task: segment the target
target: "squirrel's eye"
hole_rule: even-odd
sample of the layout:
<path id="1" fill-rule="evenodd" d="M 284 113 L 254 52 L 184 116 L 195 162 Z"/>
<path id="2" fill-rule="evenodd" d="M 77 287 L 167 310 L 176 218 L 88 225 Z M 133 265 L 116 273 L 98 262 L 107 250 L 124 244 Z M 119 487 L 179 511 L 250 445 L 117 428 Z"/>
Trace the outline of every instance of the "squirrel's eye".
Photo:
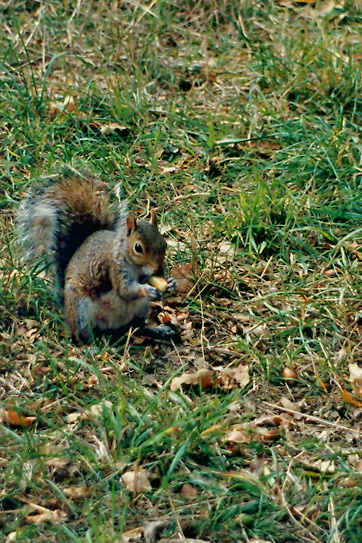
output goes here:
<path id="1" fill-rule="evenodd" d="M 134 245 L 134 251 L 139 254 L 143 254 L 143 249 L 141 245 L 141 244 L 136 242 Z"/>

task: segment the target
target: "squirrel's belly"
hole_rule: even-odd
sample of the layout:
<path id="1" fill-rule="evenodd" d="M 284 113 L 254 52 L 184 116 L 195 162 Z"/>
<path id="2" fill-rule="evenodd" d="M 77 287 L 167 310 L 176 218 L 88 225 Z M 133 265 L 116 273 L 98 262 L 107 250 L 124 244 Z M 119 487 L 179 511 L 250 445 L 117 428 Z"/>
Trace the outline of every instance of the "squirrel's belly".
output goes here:
<path id="1" fill-rule="evenodd" d="M 95 305 L 95 326 L 102 330 L 116 330 L 128 325 L 135 319 L 140 320 L 144 320 L 148 317 L 150 304 L 148 298 L 142 298 L 138 300 L 132 300 L 131 302 L 127 302 L 123 299 L 119 297 L 117 293 L 113 290 L 100 295 L 94 303 Z"/>

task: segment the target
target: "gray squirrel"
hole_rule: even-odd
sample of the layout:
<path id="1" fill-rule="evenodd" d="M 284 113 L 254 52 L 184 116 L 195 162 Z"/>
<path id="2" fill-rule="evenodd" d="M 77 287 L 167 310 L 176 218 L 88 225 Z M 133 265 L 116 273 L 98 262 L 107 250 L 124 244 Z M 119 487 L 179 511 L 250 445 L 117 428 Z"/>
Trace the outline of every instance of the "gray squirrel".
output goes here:
<path id="1" fill-rule="evenodd" d="M 45 255 L 55 272 L 58 295 L 65 312 L 65 317 L 72 333 L 80 342 L 89 343 L 97 332 L 125 332 L 131 325 L 140 326 L 145 335 L 162 339 L 172 338 L 176 334 L 173 329 L 164 325 L 153 328 L 145 327 L 145 321 L 150 313 L 150 300 L 160 300 L 164 294 L 176 290 L 176 281 L 172 278 L 165 280 L 165 265 L 166 241 L 159 231 L 155 212 L 151 210 L 151 220 L 136 219 L 133 212 L 127 210 L 124 204 L 115 212 L 104 184 L 92 177 L 69 173 L 56 182 L 47 186 L 38 185 L 30 189 L 20 205 L 18 214 L 19 236 L 23 245 L 25 260 L 31 260 Z"/>

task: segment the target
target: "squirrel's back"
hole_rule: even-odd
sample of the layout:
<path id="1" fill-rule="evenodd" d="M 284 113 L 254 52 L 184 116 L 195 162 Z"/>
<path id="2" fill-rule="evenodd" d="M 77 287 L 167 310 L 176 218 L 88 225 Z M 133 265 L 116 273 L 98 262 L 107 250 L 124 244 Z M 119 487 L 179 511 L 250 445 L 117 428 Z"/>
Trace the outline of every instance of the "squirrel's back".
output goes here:
<path id="1" fill-rule="evenodd" d="M 18 214 L 19 236 L 24 248 L 24 255 L 27 260 L 33 260 L 44 255 L 54 265 L 59 287 L 62 291 L 64 284 L 65 271 L 70 260 L 76 251 L 91 234 L 99 230 L 114 230 L 119 216 L 113 210 L 105 184 L 94 178 L 71 174 L 67 174 L 62 179 L 52 184 L 38 185 L 30 189 L 20 205 Z"/>

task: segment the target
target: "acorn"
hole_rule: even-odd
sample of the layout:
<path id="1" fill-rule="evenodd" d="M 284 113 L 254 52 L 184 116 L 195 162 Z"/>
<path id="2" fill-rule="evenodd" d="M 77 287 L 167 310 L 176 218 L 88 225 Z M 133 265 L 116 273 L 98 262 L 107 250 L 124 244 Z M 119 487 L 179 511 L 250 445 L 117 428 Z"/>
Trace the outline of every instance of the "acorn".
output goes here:
<path id="1" fill-rule="evenodd" d="M 287 380 L 294 380 L 298 378 L 297 374 L 296 373 L 293 369 L 288 367 L 284 367 L 282 371 L 282 377 Z"/>
<path id="2" fill-rule="evenodd" d="M 168 284 L 168 280 L 163 277 L 155 276 L 151 276 L 149 280 L 150 285 L 152 286 L 161 292 L 165 292 L 167 290 Z"/>

